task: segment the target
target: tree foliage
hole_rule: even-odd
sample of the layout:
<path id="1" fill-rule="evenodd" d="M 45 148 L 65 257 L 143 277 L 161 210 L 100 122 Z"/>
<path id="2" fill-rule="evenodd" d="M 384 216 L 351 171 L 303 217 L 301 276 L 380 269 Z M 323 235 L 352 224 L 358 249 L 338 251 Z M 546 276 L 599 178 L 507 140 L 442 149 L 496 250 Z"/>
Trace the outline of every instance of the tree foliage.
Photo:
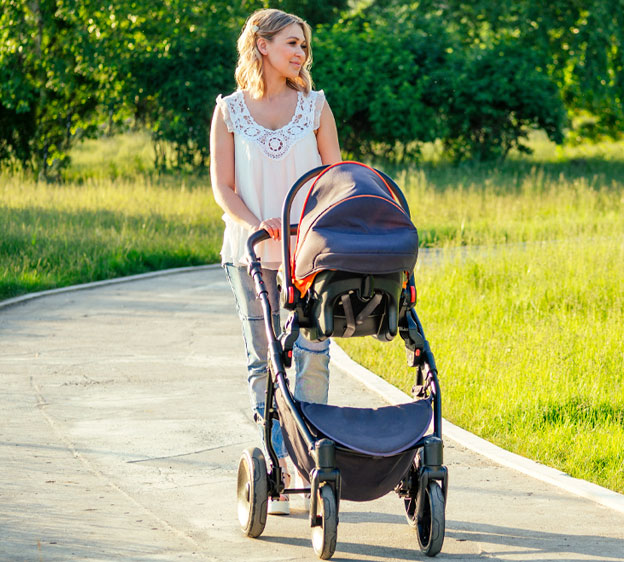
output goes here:
<path id="1" fill-rule="evenodd" d="M 314 41 L 314 59 L 313 74 L 316 82 L 324 88 L 336 118 L 342 147 L 356 157 L 379 148 L 388 153 L 399 147 L 403 153 L 408 145 L 416 146 L 445 135 L 444 112 L 441 101 L 448 97 L 450 84 L 445 73 L 451 40 L 438 17 L 416 20 L 408 10 L 397 17 L 372 23 L 361 14 L 317 31 Z"/>
<path id="2" fill-rule="evenodd" d="M 554 141 L 561 141 L 566 115 L 587 115 L 578 135 L 620 134 L 624 126 L 624 5 L 621 0 L 553 1 L 545 5 L 531 0 L 518 0 L 510 3 L 452 0 L 369 0 L 357 3 L 346 0 L 244 0 L 234 3 L 224 0 L 115 0 L 0 0 L 0 162 L 20 162 L 49 177 L 59 173 L 67 162 L 67 151 L 73 142 L 85 136 L 113 132 L 127 125 L 145 127 L 152 133 L 157 167 L 205 165 L 209 156 L 207 136 L 215 97 L 234 89 L 235 41 L 248 14 L 260 7 L 275 7 L 300 14 L 315 26 L 313 75 L 317 86 L 324 89 L 336 116 L 343 147 L 354 156 L 374 152 L 393 156 L 417 153 L 422 143 L 439 139 L 454 158 L 501 159 L 514 147 L 522 149 L 522 140 L 530 129 L 543 128 Z"/>
<path id="3" fill-rule="evenodd" d="M 475 46 L 460 57 L 455 57 L 449 75 L 453 85 L 446 114 L 447 131 L 444 143 L 450 155 L 456 159 L 472 159 L 484 161 L 504 158 L 514 148 L 526 152 L 530 151 L 522 142 L 531 130 L 543 129 L 554 142 L 563 142 L 563 129 L 565 122 L 565 111 L 559 91 L 552 79 L 543 72 L 537 71 L 537 60 L 516 40 L 511 38 L 495 42 L 489 47 Z"/>
<path id="4" fill-rule="evenodd" d="M 620 0 L 586 0 L 582 1 L 554 0 L 544 3 L 533 0 L 516 0 L 507 3 L 482 0 L 467 2 L 460 0 L 421 0 L 420 7 L 424 12 L 436 12 L 448 22 L 449 29 L 468 46 L 479 45 L 491 45 L 493 40 L 505 35 L 514 37 L 537 63 L 556 83 L 570 113 L 587 112 L 594 117 L 581 132 L 590 136 L 602 133 L 617 135 L 624 129 L 624 3 Z"/>
<path id="5" fill-rule="evenodd" d="M 4 0 L 0 20 L 0 133 L 0 159 L 12 158 L 34 167 L 46 176 L 50 167 L 57 169 L 62 167 L 74 130 L 89 121 L 96 108 L 97 79 L 89 72 L 88 50 L 83 47 L 85 36 L 84 30 L 73 26 L 67 17 L 68 7 L 64 2 L 52 0 Z"/>
<path id="6" fill-rule="evenodd" d="M 355 156 L 381 149 L 388 155 L 404 155 L 425 142 L 441 139 L 450 156 L 456 159 L 490 160 L 505 157 L 512 148 L 527 150 L 522 141 L 532 129 L 544 129 L 553 141 L 562 142 L 565 119 L 563 104 L 555 83 L 540 67 L 540 60 L 516 38 L 505 36 L 492 40 L 488 46 L 483 42 L 465 44 L 457 34 L 450 32 L 445 17 L 435 12 L 423 13 L 420 4 L 396 6 L 390 11 L 386 5 L 373 4 L 361 12 L 326 29 L 319 30 L 316 35 L 314 76 L 326 90 L 337 119 L 342 146 Z"/>

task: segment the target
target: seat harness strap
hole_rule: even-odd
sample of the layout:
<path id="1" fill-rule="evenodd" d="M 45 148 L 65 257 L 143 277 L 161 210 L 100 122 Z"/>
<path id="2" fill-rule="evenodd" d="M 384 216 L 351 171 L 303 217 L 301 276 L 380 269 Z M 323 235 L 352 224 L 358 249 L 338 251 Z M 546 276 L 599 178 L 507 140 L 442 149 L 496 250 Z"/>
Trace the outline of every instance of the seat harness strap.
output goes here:
<path id="1" fill-rule="evenodd" d="M 381 301 L 383 297 L 381 293 L 376 293 L 374 296 L 360 312 L 356 318 L 356 325 L 361 325 L 364 321 L 374 310 L 378 306 Z"/>
<path id="2" fill-rule="evenodd" d="M 343 307 L 345 312 L 346 326 L 342 337 L 351 337 L 355 332 L 356 322 L 351 303 L 349 294 L 343 294 L 341 298 L 341 303 Z"/>

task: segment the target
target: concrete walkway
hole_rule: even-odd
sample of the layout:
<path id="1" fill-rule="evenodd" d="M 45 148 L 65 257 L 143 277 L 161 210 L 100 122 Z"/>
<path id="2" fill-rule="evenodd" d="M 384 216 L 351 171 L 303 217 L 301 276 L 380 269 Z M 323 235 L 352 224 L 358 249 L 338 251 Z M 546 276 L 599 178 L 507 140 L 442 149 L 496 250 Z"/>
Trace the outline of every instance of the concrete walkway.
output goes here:
<path id="1" fill-rule="evenodd" d="M 0 561 L 98 560 L 149 561 L 192 560 L 314 560 L 307 517 L 298 498 L 294 498 L 291 517 L 270 517 L 264 535 L 254 540 L 242 536 L 236 519 L 235 484 L 238 457 L 244 448 L 257 443 L 257 433 L 249 412 L 240 330 L 230 293 L 220 269 L 204 269 L 47 296 L 0 310 Z M 581 560 L 624 561 L 624 515 L 494 463 L 447 439 L 444 457 L 450 473 L 446 541 L 438 560 Z M 335 560 L 422 560 L 414 533 L 404 521 L 402 503 L 393 493 L 372 503 L 342 503 Z M 380 405 L 382 399 L 339 368 L 332 368 L 331 400 L 337 404 Z"/>

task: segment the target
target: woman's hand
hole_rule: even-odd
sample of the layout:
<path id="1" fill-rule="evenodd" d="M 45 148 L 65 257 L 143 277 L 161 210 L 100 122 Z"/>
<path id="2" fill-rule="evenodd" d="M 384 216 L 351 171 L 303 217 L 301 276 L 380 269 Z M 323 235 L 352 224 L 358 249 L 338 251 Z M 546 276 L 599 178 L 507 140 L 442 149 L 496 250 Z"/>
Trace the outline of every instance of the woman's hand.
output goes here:
<path id="1" fill-rule="evenodd" d="M 278 241 L 281 237 L 281 218 L 271 218 L 263 221 L 257 226 L 256 230 L 260 230 L 265 229 L 269 234 L 272 239 Z"/>

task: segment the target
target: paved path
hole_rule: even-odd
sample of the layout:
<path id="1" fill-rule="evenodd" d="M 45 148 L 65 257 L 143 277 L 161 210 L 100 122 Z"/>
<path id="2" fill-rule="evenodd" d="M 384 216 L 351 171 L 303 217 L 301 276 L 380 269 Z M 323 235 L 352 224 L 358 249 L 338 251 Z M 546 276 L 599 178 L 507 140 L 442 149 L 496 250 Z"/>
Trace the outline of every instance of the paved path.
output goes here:
<path id="1" fill-rule="evenodd" d="M 188 272 L 49 296 L 0 310 L 0 561 L 98 560 L 141 561 L 199 560 L 314 560 L 306 514 L 295 498 L 291 517 L 270 517 L 264 534 L 257 540 L 244 538 L 238 528 L 235 505 L 235 474 L 241 450 L 256 443 L 257 434 L 249 412 L 239 325 L 233 313 L 233 302 L 220 269 Z M 624 515 L 490 462 L 447 439 L 445 453 L 450 475 L 446 541 L 438 560 L 583 560 L 624 561 Z M 415 535 L 404 521 L 402 503 L 393 493 L 372 503 L 343 502 L 335 560 L 421 560 Z M 331 401 L 346 404 L 379 404 L 381 399 L 338 368 L 332 368 Z"/>

